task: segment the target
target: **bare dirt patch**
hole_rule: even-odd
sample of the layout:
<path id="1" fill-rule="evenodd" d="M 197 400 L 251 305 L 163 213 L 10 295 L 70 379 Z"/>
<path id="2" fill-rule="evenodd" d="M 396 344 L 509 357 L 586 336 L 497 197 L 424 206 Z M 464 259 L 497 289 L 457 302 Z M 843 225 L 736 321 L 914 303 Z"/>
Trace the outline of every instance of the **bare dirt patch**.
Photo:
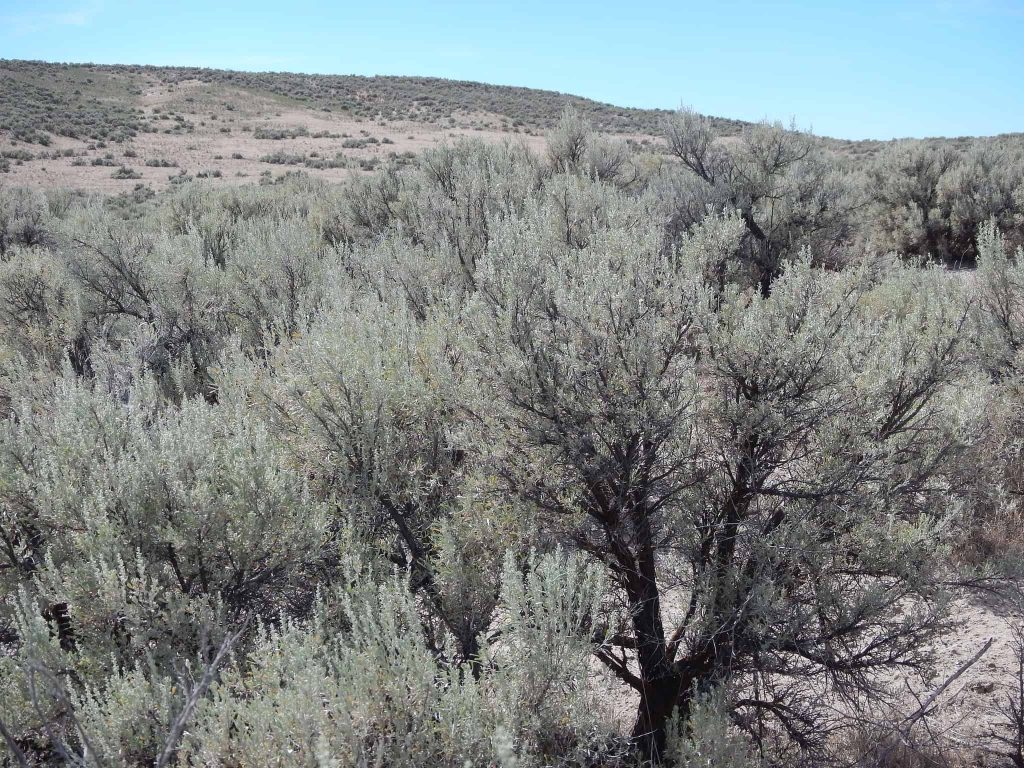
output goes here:
<path id="1" fill-rule="evenodd" d="M 139 105 L 161 130 L 142 134 L 122 144 L 105 144 L 57 137 L 49 148 L 13 142 L 0 134 L 0 152 L 29 151 L 34 159 L 10 162 L 9 172 L 0 175 L 0 183 L 39 188 L 69 187 L 110 194 L 128 191 L 140 183 L 159 191 L 171 186 L 174 176 L 202 174 L 217 185 L 252 183 L 269 174 L 272 178 L 297 169 L 334 183 L 356 173 L 366 172 L 393 157 L 419 153 L 428 148 L 459 139 L 474 138 L 487 142 L 521 141 L 537 151 L 543 147 L 544 137 L 488 128 L 410 121 L 369 120 L 313 109 L 282 105 L 280 98 L 260 96 L 192 80 L 172 85 L 154 83 L 141 94 Z M 140 177 L 123 180 L 112 176 L 123 165 Z M 53 158 L 53 150 L 71 150 L 75 156 Z M 294 135 L 283 138 L 256 138 L 278 132 Z M 472 121 L 483 125 L 488 116 L 478 115 Z M 345 167 L 316 167 L 316 165 L 345 163 Z M 266 162 L 275 155 L 287 161 Z"/>

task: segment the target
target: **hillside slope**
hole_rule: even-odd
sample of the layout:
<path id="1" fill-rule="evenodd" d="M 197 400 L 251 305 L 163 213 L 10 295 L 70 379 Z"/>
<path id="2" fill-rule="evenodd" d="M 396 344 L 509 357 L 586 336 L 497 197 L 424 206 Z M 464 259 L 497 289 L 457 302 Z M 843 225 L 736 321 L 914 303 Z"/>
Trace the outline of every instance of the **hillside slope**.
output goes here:
<path id="1" fill-rule="evenodd" d="M 619 107 L 572 95 L 543 90 L 437 78 L 340 75 L 312 75 L 281 72 L 254 73 L 200 68 L 49 63 L 0 59 L 0 128 L 29 135 L 39 128 L 60 135 L 101 137 L 104 123 L 113 123 L 131 130 L 147 130 L 143 98 L 146 89 L 192 83 L 279 100 L 283 105 L 300 106 L 369 119 L 406 120 L 431 123 L 454 118 L 456 122 L 487 114 L 507 128 L 536 131 L 550 128 L 568 105 L 587 117 L 598 130 L 617 133 L 655 133 L 668 111 Z M 717 129 L 725 133 L 737 131 L 744 124 L 740 121 L 714 117 Z"/>
<path id="2" fill-rule="evenodd" d="M 427 147 L 459 137 L 474 136 L 491 142 L 515 137 L 536 148 L 567 106 L 581 113 L 597 130 L 657 151 L 662 125 L 669 111 L 618 107 L 571 95 L 535 89 L 420 77 L 375 77 L 241 72 L 198 68 L 50 63 L 0 59 L 0 170 L 6 183 L 38 187 L 70 186 L 107 192 L 130 190 L 136 181 L 160 189 L 190 175 L 207 177 L 224 184 L 298 168 L 333 181 L 355 170 L 371 170 L 386 159 L 407 159 Z M 870 157 L 889 142 L 822 139 L 831 149 L 854 158 Z M 712 123 L 718 136 L 734 136 L 748 124 L 713 116 Z M 974 138 L 931 140 L 963 148 Z"/>

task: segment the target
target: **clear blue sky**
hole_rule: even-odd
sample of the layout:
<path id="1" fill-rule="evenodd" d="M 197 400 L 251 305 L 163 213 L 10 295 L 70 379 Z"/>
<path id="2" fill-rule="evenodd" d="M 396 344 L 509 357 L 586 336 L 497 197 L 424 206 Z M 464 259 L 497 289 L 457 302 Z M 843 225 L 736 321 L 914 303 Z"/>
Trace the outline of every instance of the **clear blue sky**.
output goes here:
<path id="1" fill-rule="evenodd" d="M 331 73 L 426 75 L 559 90 L 625 106 L 673 108 L 685 103 L 704 113 L 744 119 L 794 119 L 819 134 L 850 138 L 890 138 L 895 136 L 978 135 L 1024 131 L 1024 0 L 866 0 L 807 2 L 628 2 L 535 2 L 414 2 L 410 0 L 361 0 L 353 2 L 177 0 L 0 0 L 0 58 L 206 66 L 220 68 Z"/>

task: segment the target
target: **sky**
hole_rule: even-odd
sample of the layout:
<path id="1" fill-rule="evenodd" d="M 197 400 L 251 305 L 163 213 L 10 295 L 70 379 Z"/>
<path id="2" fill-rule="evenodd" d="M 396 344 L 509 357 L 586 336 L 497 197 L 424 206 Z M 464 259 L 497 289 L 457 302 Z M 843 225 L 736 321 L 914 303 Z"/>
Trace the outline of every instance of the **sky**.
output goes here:
<path id="1" fill-rule="evenodd" d="M 307 0 L 175 0 L 0 0 L 0 58 L 79 62 L 199 66 L 240 70 L 375 75 L 423 75 L 556 90 L 623 106 L 672 109 L 684 105 L 706 114 L 748 120 L 781 120 L 822 135 L 852 139 L 993 134 L 1024 131 L 1024 0 L 871 0 L 800 2 L 629 1 L 415 2 L 411 0 L 360 0 L 356 2 L 311 2 Z"/>

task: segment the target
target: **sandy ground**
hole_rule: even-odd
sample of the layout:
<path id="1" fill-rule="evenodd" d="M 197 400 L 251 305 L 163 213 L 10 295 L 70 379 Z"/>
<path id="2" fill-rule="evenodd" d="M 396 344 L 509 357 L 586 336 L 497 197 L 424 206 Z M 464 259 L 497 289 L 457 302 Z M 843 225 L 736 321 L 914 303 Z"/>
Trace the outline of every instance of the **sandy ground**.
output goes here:
<path id="1" fill-rule="evenodd" d="M 502 130 L 500 118 L 485 114 L 461 116 L 456 124 L 364 119 L 285 104 L 277 100 L 191 81 L 172 87 L 155 84 L 142 94 L 138 105 L 163 128 L 174 128 L 177 121 L 158 117 L 171 112 L 193 126 L 192 133 L 143 133 L 123 144 L 108 143 L 102 148 L 92 142 L 56 137 L 50 147 L 13 142 L 0 133 L 0 150 L 26 150 L 35 155 L 69 148 L 79 156 L 18 161 L 12 160 L 9 173 L 0 173 L 0 183 L 40 188 L 69 187 L 110 194 L 129 191 L 140 182 L 158 191 L 170 186 L 170 178 L 184 170 L 189 174 L 218 171 L 221 177 L 210 177 L 211 183 L 223 185 L 258 182 L 264 171 L 278 177 L 290 170 L 300 170 L 329 181 L 339 181 L 360 170 L 358 162 L 375 158 L 382 162 L 392 153 L 420 153 L 423 149 L 462 138 L 477 138 L 487 142 L 520 141 L 536 150 L 544 148 L 544 137 Z M 333 158 L 338 152 L 353 161 L 350 168 L 319 169 L 261 162 L 260 157 L 279 153 Z M 311 135 L 280 139 L 257 139 L 253 134 L 259 128 L 304 129 Z M 345 138 L 371 138 L 382 142 L 361 148 L 344 148 Z M 123 164 L 142 176 L 137 179 L 114 179 L 112 174 Z M 146 160 L 176 162 L 177 167 L 146 167 Z M 91 165 L 92 160 L 109 154 L 114 165 Z M 320 131 L 341 137 L 314 138 Z"/>
<path id="2" fill-rule="evenodd" d="M 996 709 L 1005 703 L 1015 683 L 1018 666 L 1015 644 L 1014 627 L 1023 621 L 1019 611 L 1003 605 L 964 599 L 955 604 L 962 626 L 936 645 L 937 663 L 932 687 L 925 686 L 914 691 L 919 697 L 925 697 L 984 647 L 989 640 L 993 641 L 991 647 L 937 699 L 934 712 L 922 723 L 945 735 L 952 741 L 969 750 L 989 742 L 988 735 L 993 728 L 999 728 L 1000 717 Z"/>

